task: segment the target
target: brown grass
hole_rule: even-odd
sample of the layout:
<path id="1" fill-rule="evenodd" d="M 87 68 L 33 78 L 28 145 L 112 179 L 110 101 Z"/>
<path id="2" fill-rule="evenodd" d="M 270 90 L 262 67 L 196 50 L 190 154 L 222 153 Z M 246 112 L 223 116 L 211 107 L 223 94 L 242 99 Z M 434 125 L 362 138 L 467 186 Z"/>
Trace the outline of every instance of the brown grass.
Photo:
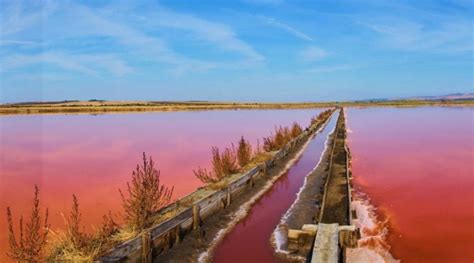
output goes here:
<path id="1" fill-rule="evenodd" d="M 55 234 L 55 240 L 53 241 L 54 245 L 49 257 L 50 262 L 51 261 L 85 262 L 93 259 L 95 255 L 99 252 L 100 248 L 95 241 L 94 236 L 86 234 L 83 228 L 81 230 L 81 214 L 79 208 L 79 203 L 77 198 L 74 194 L 73 196 L 72 208 L 69 217 L 65 218 L 65 231 Z"/>
<path id="2" fill-rule="evenodd" d="M 127 190 L 128 196 L 126 197 L 123 192 L 119 189 L 123 203 L 123 207 L 125 212 L 124 219 L 127 224 L 134 229 L 141 230 L 148 226 L 153 215 L 170 202 L 173 193 L 174 187 L 170 188 L 160 183 L 160 172 L 154 167 L 154 163 L 151 157 L 148 160 L 144 152 L 143 155 L 143 164 L 136 167 L 132 174 L 132 182 L 127 184 Z"/>
<path id="3" fill-rule="evenodd" d="M 19 222 L 19 236 L 17 238 L 14 230 L 13 219 L 10 207 L 7 207 L 7 216 L 8 230 L 10 250 L 7 254 L 11 259 L 17 262 L 42 262 L 43 257 L 42 253 L 47 241 L 50 226 L 48 223 L 48 209 L 45 211 L 44 222 L 40 214 L 39 203 L 39 189 L 35 184 L 35 190 L 33 202 L 33 206 L 29 222 L 24 225 L 23 222 L 23 216 L 20 217 Z"/>

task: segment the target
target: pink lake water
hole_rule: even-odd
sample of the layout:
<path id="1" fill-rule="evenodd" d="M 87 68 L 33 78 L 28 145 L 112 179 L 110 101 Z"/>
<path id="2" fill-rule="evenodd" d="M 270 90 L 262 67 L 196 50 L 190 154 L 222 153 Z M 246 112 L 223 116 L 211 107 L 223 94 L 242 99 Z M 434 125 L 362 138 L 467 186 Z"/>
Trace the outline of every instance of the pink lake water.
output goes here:
<path id="1" fill-rule="evenodd" d="M 214 253 L 213 258 L 213 262 L 244 262 L 249 263 L 253 262 L 257 263 L 264 262 L 282 262 L 274 256 L 274 249 L 271 245 L 270 240 L 272 234 L 275 228 L 279 223 L 282 216 L 290 207 L 295 200 L 298 192 L 303 185 L 306 175 L 314 169 L 324 151 L 328 134 L 333 131 L 337 121 L 337 113 L 333 115 L 325 128 L 311 140 L 309 144 L 298 159 L 281 178 L 278 179 L 269 191 L 264 194 L 252 207 L 247 216 L 233 228 L 231 232 L 226 235 L 218 245 Z"/>
<path id="2" fill-rule="evenodd" d="M 349 142 L 352 154 L 352 168 L 355 188 L 359 191 L 359 196 L 375 208 L 376 225 L 374 229 L 364 229 L 366 237 L 362 245 L 373 250 L 388 250 L 394 258 L 406 262 L 474 262 L 474 108 L 440 107 L 423 107 L 421 108 L 379 108 L 349 109 L 347 115 L 348 126 L 351 131 L 349 135 Z M 376 240 L 382 236 L 382 240 Z"/>
<path id="3" fill-rule="evenodd" d="M 243 134 L 254 146 L 259 139 L 270 134 L 276 125 L 290 125 L 295 121 L 304 127 L 308 126 L 312 116 L 316 115 L 322 110 L 316 109 L 308 110 L 242 110 L 121 114 L 91 115 L 32 115 L 0 116 L 0 263 L 7 260 L 4 252 L 8 247 L 5 208 L 10 206 L 16 219 L 22 214 L 26 216 L 30 213 L 35 183 L 39 186 L 42 207 L 48 207 L 50 212 L 50 222 L 54 228 L 60 228 L 64 225 L 61 213 L 69 213 L 73 193 L 78 196 L 84 225 L 88 231 L 100 224 L 103 215 L 110 210 L 115 213 L 121 212 L 121 201 L 118 189 L 125 188 L 132 171 L 141 159 L 142 151 L 152 156 L 161 174 L 162 183 L 175 186 L 174 198 L 179 198 L 191 192 L 201 185 L 200 181 L 194 177 L 192 170 L 198 167 L 208 167 L 210 163 L 210 151 L 212 146 L 225 147 L 238 140 Z"/>

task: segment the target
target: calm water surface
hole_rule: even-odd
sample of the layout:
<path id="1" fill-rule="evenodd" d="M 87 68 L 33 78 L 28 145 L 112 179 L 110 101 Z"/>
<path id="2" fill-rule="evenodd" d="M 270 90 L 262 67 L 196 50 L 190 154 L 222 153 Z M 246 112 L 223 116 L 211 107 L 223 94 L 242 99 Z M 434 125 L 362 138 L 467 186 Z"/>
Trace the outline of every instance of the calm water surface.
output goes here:
<path id="1" fill-rule="evenodd" d="M 388 243 L 391 247 L 392 255 L 403 262 L 474 262 L 474 108 L 433 107 L 405 109 L 385 108 L 350 109 L 347 118 L 350 130 L 349 139 L 353 159 L 352 168 L 355 186 L 370 198 L 370 203 L 375 206 L 379 220 L 388 219 L 389 225 Z"/>
<path id="2" fill-rule="evenodd" d="M 270 239 L 273 231 L 280 221 L 281 217 L 289 208 L 294 201 L 299 190 L 302 186 L 306 176 L 317 164 L 323 152 L 328 134 L 333 131 L 337 120 L 337 114 L 334 114 L 328 124 L 321 133 L 314 137 L 295 164 L 284 174 L 262 198 L 256 202 L 249 212 L 247 217 L 240 222 L 235 227 L 222 241 L 216 249 L 214 256 L 214 262 L 280 262 L 274 255 L 274 250 L 270 243 Z"/>
<path id="3" fill-rule="evenodd" d="M 196 189 L 200 184 L 191 171 L 199 166 L 208 167 L 210 163 L 210 150 L 212 146 L 225 147 L 236 141 L 243 135 L 255 145 L 258 139 L 270 134 L 275 125 L 289 125 L 295 120 L 303 126 L 308 126 L 311 117 L 318 114 L 321 110 L 245 110 L 122 114 L 92 115 L 58 115 L 0 116 L 0 252 L 0 262 L 6 260 L 3 252 L 7 247 L 5 208 L 11 205 L 15 219 L 21 214 L 28 215 L 31 207 L 34 184 L 39 186 L 42 206 L 50 209 L 50 221 L 55 229 L 64 225 L 61 213 L 69 213 L 73 192 L 78 196 L 84 224 L 87 230 L 91 230 L 93 225 L 98 226 L 102 216 L 110 210 L 114 212 L 121 212 L 119 188 L 124 189 L 133 169 L 141 159 L 141 153 L 145 152 L 152 157 L 160 170 L 163 183 L 175 186 L 174 198 L 178 198 Z"/>

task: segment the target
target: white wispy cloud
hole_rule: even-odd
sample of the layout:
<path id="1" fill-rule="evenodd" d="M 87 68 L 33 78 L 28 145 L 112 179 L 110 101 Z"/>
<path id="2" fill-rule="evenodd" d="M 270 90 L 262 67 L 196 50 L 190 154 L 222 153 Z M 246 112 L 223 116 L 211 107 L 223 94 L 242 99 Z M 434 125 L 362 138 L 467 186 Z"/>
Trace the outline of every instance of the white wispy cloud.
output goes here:
<path id="1" fill-rule="evenodd" d="M 34 45 L 39 44 L 33 41 L 15 40 L 4 39 L 0 39 L 0 46 L 15 46 L 30 45 Z"/>
<path id="2" fill-rule="evenodd" d="M 176 52 L 168 46 L 165 41 L 157 37 L 153 37 L 146 34 L 139 30 L 127 25 L 111 19 L 107 18 L 99 13 L 95 12 L 89 8 L 82 6 L 75 6 L 74 8 L 82 19 L 81 23 L 83 23 L 89 29 L 81 34 L 93 34 L 101 36 L 109 36 L 118 40 L 119 42 L 132 48 L 132 50 L 146 60 L 162 62 L 170 64 L 179 68 L 178 71 L 199 70 L 209 69 L 215 67 L 212 63 L 188 58 Z"/>
<path id="3" fill-rule="evenodd" d="M 238 38 L 235 32 L 227 25 L 202 19 L 188 14 L 174 12 L 161 7 L 155 15 L 151 16 L 147 16 L 147 21 L 153 24 L 177 29 L 186 30 L 194 33 L 199 38 L 214 44 L 219 48 L 225 50 L 234 51 L 253 61 L 258 62 L 263 61 L 264 57 L 248 44 Z"/>
<path id="4" fill-rule="evenodd" d="M 2 9 L 0 12 L 0 35 L 3 37 L 16 33 L 25 29 L 29 27 L 33 24 L 38 23 L 43 19 L 48 17 L 51 14 L 57 10 L 57 4 L 52 1 L 43 1 L 23 3 L 22 1 L 11 1 L 7 3 L 2 3 L 1 7 Z"/>
<path id="5" fill-rule="evenodd" d="M 300 51 L 299 55 L 302 60 L 307 62 L 311 62 L 315 61 L 320 60 L 329 56 L 331 54 L 330 53 L 323 49 L 319 47 L 315 46 L 309 46 L 304 49 Z"/>
<path id="6" fill-rule="evenodd" d="M 356 69 L 360 68 L 360 66 L 354 65 L 348 65 L 344 64 L 342 65 L 337 65 L 325 66 L 321 66 L 310 68 L 303 71 L 306 73 L 323 73 L 339 71 L 343 71 Z"/>
<path id="7" fill-rule="evenodd" d="M 283 3 L 285 1 L 283 0 L 243 0 L 243 2 L 256 5 L 278 5 Z"/>
<path id="8" fill-rule="evenodd" d="M 394 14 L 381 14 L 359 18 L 358 22 L 378 35 L 378 42 L 384 47 L 394 48 L 406 51 L 448 53 L 468 52 L 474 50 L 472 42 L 473 33 L 473 22 L 472 18 L 461 13 L 450 13 L 449 9 L 444 8 L 431 10 L 423 9 L 413 5 L 398 3 L 392 7 Z M 457 4 L 464 5 L 463 0 L 455 3 Z M 472 9 L 472 1 L 470 7 L 466 7 Z"/>
<path id="9" fill-rule="evenodd" d="M 53 47 L 60 43 L 61 49 L 48 49 L 48 45 L 44 45 L 35 52 L 12 54 L 4 55 L 2 61 L 12 61 L 11 65 L 5 66 L 2 70 L 43 63 L 52 64 L 67 70 L 74 70 L 87 74 L 100 74 L 100 69 L 118 75 L 124 75 L 135 71 L 130 65 L 130 59 L 168 65 L 162 69 L 177 74 L 192 71 L 205 71 L 217 68 L 233 68 L 237 66 L 249 66 L 262 63 L 266 59 L 247 43 L 238 38 L 237 34 L 227 25 L 210 21 L 183 13 L 174 12 L 156 5 L 145 17 L 149 21 L 153 22 L 153 26 L 146 24 L 136 23 L 136 16 L 105 9 L 95 9 L 73 2 L 63 2 L 52 4 L 48 1 L 41 4 L 34 9 L 27 8 L 28 4 L 18 1 L 1 12 L 0 24 L 2 28 L 0 46 L 28 45 L 35 42 L 25 38 L 28 34 L 24 33 L 35 29 L 40 42 L 46 40 Z M 214 47 L 231 53 L 238 54 L 244 59 L 227 61 L 225 57 L 214 61 L 202 59 L 197 59 L 175 51 L 167 40 L 149 33 L 157 28 L 171 28 L 177 30 L 187 30 L 198 38 L 211 43 L 210 52 Z M 95 66 L 91 67 L 88 63 L 92 60 L 89 53 L 80 54 L 80 50 L 69 49 L 68 44 L 89 37 L 106 37 L 114 40 L 116 45 L 96 56 Z M 114 48 L 122 49 L 117 52 Z M 9 28 L 7 32 L 4 28 Z"/>
<path id="10" fill-rule="evenodd" d="M 97 77 L 102 70 L 119 76 L 133 72 L 133 69 L 128 66 L 122 61 L 115 56 L 107 55 L 73 55 L 56 52 L 46 52 L 32 55 L 15 54 L 0 58 L 1 65 L 0 70 L 5 71 L 11 70 L 33 65 L 52 65 L 65 70 L 79 72 Z"/>
<path id="11" fill-rule="evenodd" d="M 285 31 L 289 33 L 294 36 L 307 41 L 313 41 L 313 38 L 306 34 L 284 23 L 280 22 L 273 18 L 264 16 L 259 16 L 257 17 L 261 20 L 266 24 Z"/>

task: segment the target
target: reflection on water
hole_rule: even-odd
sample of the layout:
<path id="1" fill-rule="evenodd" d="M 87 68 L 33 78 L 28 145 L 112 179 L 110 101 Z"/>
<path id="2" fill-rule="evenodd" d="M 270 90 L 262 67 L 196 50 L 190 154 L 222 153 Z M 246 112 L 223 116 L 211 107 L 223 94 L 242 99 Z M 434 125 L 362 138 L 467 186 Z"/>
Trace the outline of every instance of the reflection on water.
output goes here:
<path id="1" fill-rule="evenodd" d="M 366 236 L 373 237 L 388 232 L 384 239 L 366 238 L 362 243 L 365 247 L 381 249 L 387 244 L 391 247 L 390 251 L 393 256 L 403 262 L 471 262 L 474 258 L 474 162 L 474 121 L 472 108 L 414 108 L 408 109 L 382 108 L 350 109 L 347 118 L 350 130 L 349 139 L 352 155 L 352 169 L 356 188 L 367 196 L 359 195 L 360 202 L 369 204 L 369 212 L 377 217 L 375 225 L 364 230 Z"/>
<path id="2" fill-rule="evenodd" d="M 39 185 L 41 202 L 50 209 L 50 221 L 54 227 L 63 227 L 63 222 L 60 213 L 69 211 L 73 192 L 78 196 L 85 227 L 90 231 L 92 225 L 98 225 L 103 214 L 109 211 L 121 211 L 119 188 L 124 188 L 135 166 L 140 160 L 142 151 L 152 156 L 161 172 L 163 183 L 175 186 L 175 199 L 192 191 L 202 184 L 193 175 L 192 170 L 199 166 L 206 167 L 210 164 L 210 152 L 211 146 L 225 147 L 235 142 L 243 135 L 255 145 L 258 139 L 268 135 L 276 125 L 289 125 L 295 120 L 303 126 L 308 126 L 311 117 L 318 114 L 322 110 L 244 110 L 188 112 L 146 113 L 94 115 L 66 115 L 0 116 L 0 252 L 0 261 L 5 260 L 3 251 L 7 248 L 6 223 L 5 209 L 7 205 L 12 207 L 15 219 L 21 214 L 27 216 L 30 211 L 33 195 L 34 183 Z"/>

